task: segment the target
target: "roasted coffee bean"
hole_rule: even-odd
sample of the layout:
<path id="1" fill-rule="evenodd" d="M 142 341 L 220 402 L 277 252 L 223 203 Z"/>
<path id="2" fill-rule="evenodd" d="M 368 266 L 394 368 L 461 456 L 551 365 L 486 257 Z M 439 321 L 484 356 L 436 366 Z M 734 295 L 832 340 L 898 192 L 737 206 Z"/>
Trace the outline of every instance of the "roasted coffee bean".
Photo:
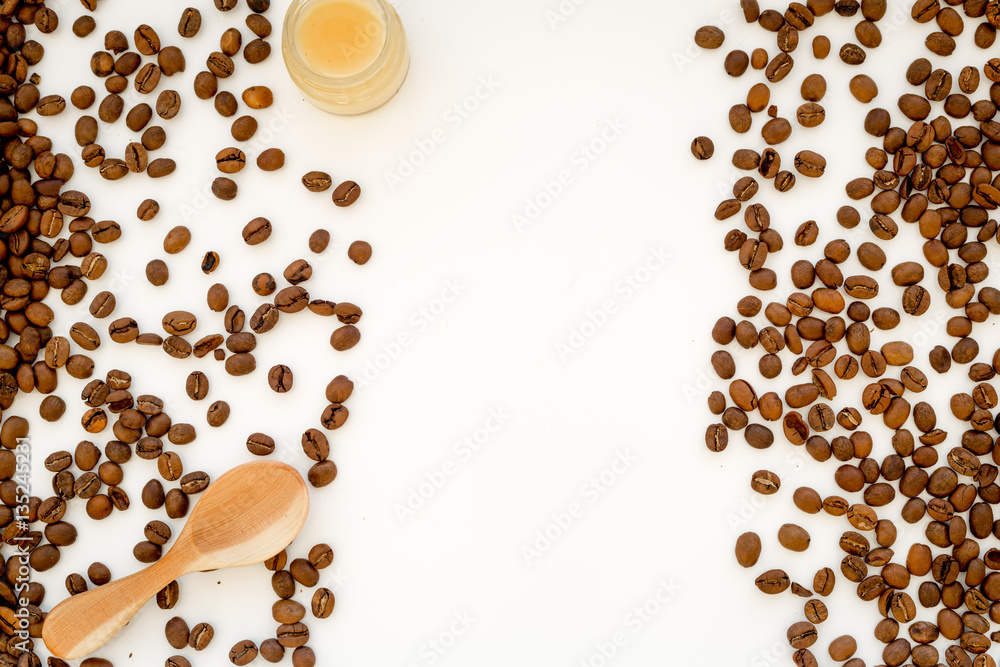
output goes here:
<path id="1" fill-rule="evenodd" d="M 336 478 L 338 471 L 334 462 L 330 460 L 326 460 L 317 463 L 312 466 L 307 473 L 307 478 L 310 484 L 316 488 L 322 488 L 332 483 Z"/>
<path id="2" fill-rule="evenodd" d="M 811 623 L 807 621 L 804 621 L 795 623 L 787 629 L 787 639 L 792 647 L 798 649 L 803 649 L 812 646 L 818 640 L 818 635 L 815 626 Z"/>
<path id="3" fill-rule="evenodd" d="M 364 265 L 371 259 L 372 253 L 372 248 L 370 244 L 364 241 L 354 241 L 349 247 L 348 252 L 348 256 L 350 260 L 359 265 Z"/>
<path id="4" fill-rule="evenodd" d="M 340 207 L 344 207 L 349 206 L 354 203 L 359 199 L 361 193 L 361 189 L 359 185 L 353 181 L 346 181 L 334 188 L 333 197 L 334 204 Z"/>
<path id="5" fill-rule="evenodd" d="M 799 552 L 807 550 L 810 542 L 810 535 L 802 528 L 794 524 L 785 524 L 778 530 L 778 539 L 780 544 L 787 549 Z"/>
<path id="6" fill-rule="evenodd" d="M 225 201 L 230 201 L 236 197 L 238 192 L 238 186 L 233 180 L 225 177 L 218 177 L 213 182 L 211 188 L 212 193 L 219 199 Z"/>
<path id="7" fill-rule="evenodd" d="M 166 639 L 172 648 L 179 649 L 187 648 L 191 634 L 187 624 L 181 617 L 174 617 L 167 621 L 165 628 Z"/>
<path id="8" fill-rule="evenodd" d="M 199 623 L 192 628 L 188 638 L 188 646 L 197 651 L 201 651 L 208 647 L 214 637 L 214 629 L 207 623 Z"/>
<path id="9" fill-rule="evenodd" d="M 257 64 L 264 61 L 269 57 L 271 50 L 271 46 L 267 41 L 260 39 L 256 39 L 251 41 L 244 47 L 243 54 L 244 59 L 250 64 Z"/>
<path id="10" fill-rule="evenodd" d="M 790 580 L 787 574 L 783 570 L 777 569 L 773 569 L 763 573 L 756 578 L 755 584 L 760 591 L 769 594 L 776 594 L 786 591 L 790 585 Z"/>
<path id="11" fill-rule="evenodd" d="M 235 96 L 231 92 L 225 91 L 221 91 L 215 96 L 214 105 L 217 112 L 222 116 L 227 118 L 235 115 L 238 110 L 238 102 Z"/>
<path id="12" fill-rule="evenodd" d="M 284 166 L 285 156 L 282 150 L 275 148 L 270 148 L 263 151 L 259 154 L 256 162 L 259 169 L 268 172 L 278 170 Z"/>
<path id="13" fill-rule="evenodd" d="M 266 456 L 270 454 L 274 451 L 275 445 L 273 438 L 261 433 L 254 433 L 248 437 L 246 445 L 251 454 L 259 456 Z"/>
<path id="14" fill-rule="evenodd" d="M 266 240 L 270 236 L 272 229 L 271 222 L 261 216 L 250 221 L 244 228 L 242 234 L 244 241 L 249 245 L 256 245 Z"/>
<path id="15" fill-rule="evenodd" d="M 699 160 L 709 160 L 714 154 L 714 144 L 710 138 L 702 136 L 698 136 L 692 142 L 691 147 L 691 151 L 695 158 Z M 311 191 L 318 192 L 324 191 L 332 185 L 329 176 L 322 172 L 309 172 L 302 180 L 305 187 Z"/>
<path id="16" fill-rule="evenodd" d="M 695 44 L 702 48 L 709 49 L 716 49 L 720 47 L 725 40 L 725 34 L 721 29 L 715 26 L 703 26 L 696 31 L 694 37 Z"/>
<path id="17" fill-rule="evenodd" d="M 272 663 L 280 662 L 283 658 L 285 653 L 285 648 L 274 638 L 270 638 L 261 643 L 259 650 L 259 655 L 265 660 Z"/>
<path id="18" fill-rule="evenodd" d="M 333 592 L 327 588 L 319 588 L 314 593 L 311 602 L 311 610 L 314 617 L 318 619 L 328 618 L 332 614 L 335 604 L 335 597 Z"/>
<path id="19" fill-rule="evenodd" d="M 255 135 L 258 127 L 258 122 L 251 116 L 242 116 L 234 121 L 231 128 L 231 134 L 234 140 L 242 142 L 247 141 Z"/>

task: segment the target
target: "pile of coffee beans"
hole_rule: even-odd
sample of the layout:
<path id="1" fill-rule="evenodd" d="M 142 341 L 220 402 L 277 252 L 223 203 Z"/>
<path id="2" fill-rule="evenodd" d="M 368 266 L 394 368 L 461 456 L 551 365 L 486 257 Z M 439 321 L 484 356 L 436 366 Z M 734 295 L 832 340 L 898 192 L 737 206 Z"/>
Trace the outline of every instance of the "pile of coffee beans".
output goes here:
<path id="1" fill-rule="evenodd" d="M 786 630 L 795 665 L 808 666 L 831 660 L 858 667 L 870 660 L 889 666 L 996 666 L 990 647 L 1000 639 L 1000 526 L 994 507 L 1000 502 L 998 393 L 991 382 L 1000 370 L 1000 348 L 979 346 L 974 329 L 986 336 L 1000 311 L 1000 290 L 988 285 L 991 248 L 1000 241 L 994 212 L 1000 207 L 1000 58 L 992 57 L 1000 16 L 999 0 L 916 0 L 897 37 L 921 34 L 925 54 L 908 64 L 863 73 L 867 52 L 880 47 L 887 0 L 815 0 L 762 10 L 756 0 L 740 0 L 743 18 L 773 36 L 749 54 L 737 48 L 724 57 L 726 75 L 753 78 L 745 97 L 729 110 L 729 125 L 741 136 L 758 127 L 765 149 L 738 148 L 731 164 L 745 173 L 714 212 L 720 222 L 742 214 L 743 221 L 724 235 L 723 248 L 736 256 L 756 294 L 745 296 L 713 326 L 712 368 L 725 385 L 708 397 L 708 407 L 718 420 L 707 428 L 705 443 L 712 452 L 723 452 L 738 431 L 749 448 L 800 447 L 814 460 L 829 463 L 828 492 L 805 487 L 783 489 L 779 474 L 763 469 L 748 476 L 750 489 L 761 494 L 789 493 L 802 514 L 842 517 L 844 529 L 837 545 L 814 539 L 797 518 L 777 529 L 777 544 L 791 553 L 818 548 L 833 559 L 816 573 L 788 574 L 779 553 L 768 553 L 759 535 L 748 531 L 735 541 L 736 562 L 755 571 L 755 586 L 764 594 L 792 594 L 803 598 L 802 618 Z M 823 76 L 802 69 L 835 53 L 851 79 L 844 91 L 869 108 L 857 120 L 877 145 L 854 149 L 869 167 L 841 186 L 847 201 L 837 210 L 806 210 L 812 219 L 797 225 L 774 219 L 762 201 L 768 180 L 777 194 L 790 191 L 799 179 L 827 179 L 827 159 L 810 149 L 782 156 L 779 147 L 793 135 L 821 132 L 827 83 Z M 882 619 L 875 627 L 857 627 L 855 635 L 871 633 L 885 646 L 880 656 L 859 656 L 854 636 L 824 636 L 825 602 L 842 577 L 861 600 L 874 603 Z M 791 119 L 783 117 L 771 97 L 780 82 L 798 75 L 801 104 Z M 897 332 L 940 311 L 948 314 L 922 334 L 941 342 L 928 351 Z M 819 31 L 828 17 L 852 20 L 855 40 L 836 47 Z M 693 41 L 704 49 L 721 49 L 727 37 L 720 26 L 706 26 L 696 31 Z M 988 51 L 974 63 L 949 68 L 947 57 L 963 43 Z M 790 231 L 795 262 L 779 276 L 768 258 L 787 249 L 779 226 Z M 910 89 L 889 108 L 873 106 L 881 85 L 904 84 Z M 720 141 L 700 135 L 690 145 L 696 160 L 711 160 Z M 903 258 L 892 242 L 898 235 L 922 241 L 922 254 Z M 904 523 L 923 534 L 910 545 L 895 542 Z M 964 429 L 949 433 L 937 420 L 948 412 Z M 944 402 L 920 396 L 929 387 L 951 397 Z M 811 249 L 822 235 L 830 239 L 817 253 Z M 758 393 L 754 384 L 775 389 Z"/>
<path id="2" fill-rule="evenodd" d="M 58 32 L 59 16 L 41 0 L 10 0 L 0 4 L 0 146 L 0 407 L 0 522 L 0 664 L 28 667 L 42 664 L 41 633 L 46 611 L 63 596 L 49 594 L 31 575 L 52 569 L 78 538 L 78 528 L 65 519 L 74 501 L 96 522 L 133 505 L 122 484 L 132 459 L 155 461 L 157 474 L 143 486 L 140 503 L 160 517 L 149 521 L 132 551 L 137 564 L 158 561 L 194 501 L 212 482 L 207 472 L 186 469 L 178 449 L 196 441 L 198 425 L 173 420 L 155 391 L 159 379 L 138 369 L 100 369 L 102 333 L 86 321 L 63 323 L 47 301 L 55 290 L 66 308 L 86 301 L 89 284 L 114 267 L 114 253 L 94 250 L 118 240 L 124 232 L 118 222 L 90 217 L 101 205 L 84 192 L 66 187 L 74 174 L 74 159 L 38 132 L 46 117 L 77 111 L 75 135 L 82 163 L 110 182 L 142 174 L 154 179 L 170 176 L 178 166 L 172 158 L 155 156 L 167 144 L 167 132 L 153 118 L 168 122 L 180 113 L 183 95 L 165 83 L 186 69 L 187 55 L 166 39 L 168 26 L 143 25 L 109 30 L 89 66 L 106 91 L 101 98 L 91 85 L 81 84 L 68 95 L 42 94 L 40 77 L 30 71 L 43 57 L 42 35 Z M 270 298 L 245 310 L 230 301 L 226 285 L 214 283 L 205 297 L 218 322 L 204 322 L 185 309 L 162 312 L 161 331 L 142 331 L 135 318 L 117 311 L 116 295 L 107 290 L 90 297 L 88 311 L 93 320 L 108 320 L 107 336 L 114 344 L 158 347 L 180 363 L 220 363 L 232 376 L 258 376 L 258 386 L 281 394 L 293 389 L 293 369 L 288 363 L 276 364 L 260 379 L 253 354 L 260 336 L 277 328 L 279 320 L 299 312 L 337 319 L 329 344 L 341 352 L 359 343 L 362 309 L 350 302 L 312 298 L 304 286 L 314 273 L 305 252 L 324 253 L 332 235 L 320 228 L 309 237 L 308 249 L 281 272 L 285 287 L 271 274 L 248 275 L 258 296 Z M 215 112 L 232 121 L 231 138 L 240 145 L 254 137 L 259 123 L 250 112 L 270 108 L 275 96 L 266 84 L 251 85 L 238 97 L 219 88 L 233 73 L 239 58 L 250 67 L 270 57 L 272 27 L 265 15 L 271 0 L 246 0 L 245 24 L 253 36 L 245 45 L 239 27 L 227 28 L 193 81 L 198 100 L 214 100 Z M 271 638 L 240 640 L 229 653 L 232 663 L 245 666 L 258 656 L 275 663 L 291 648 L 294 667 L 312 667 L 317 659 L 307 644 L 306 607 L 292 599 L 298 587 L 317 587 L 320 570 L 332 563 L 333 549 L 322 543 L 288 565 L 285 551 L 266 561 L 279 602 L 271 610 L 278 627 Z M 45 422 L 60 421 L 70 408 L 56 393 L 61 373 L 87 382 L 80 397 L 82 439 L 72 450 L 44 452 L 44 468 L 51 473 L 51 497 L 26 496 L 19 453 L 29 435 L 29 421 L 17 397 L 33 392 L 43 394 L 38 417 Z M 301 436 L 308 481 L 316 489 L 331 484 L 337 475 L 326 433 L 344 426 L 354 383 L 340 374 L 326 387 L 327 406 Z M 200 159 L 214 160 L 219 173 L 210 190 L 223 201 L 238 195 L 237 177 L 250 159 L 240 146 L 218 146 Z M 202 651 L 215 637 L 212 624 L 200 620 L 191 627 L 176 617 L 165 626 L 169 646 Z M 83 574 L 73 573 L 64 581 L 69 596 L 112 581 L 109 567 L 94 561 Z M 131 138 L 121 156 L 107 156 L 99 133 L 123 119 Z M 85 12 L 72 23 L 72 34 L 84 39 L 97 29 L 97 0 L 80 0 Z M 194 367 L 183 387 L 191 401 L 204 401 L 212 394 L 206 373 Z M 274 227 L 266 218 L 246 222 L 241 239 L 250 246 L 266 242 Z M 178 10 L 178 37 L 193 38 L 203 26 L 199 8 Z M 164 254 L 181 253 L 191 241 L 190 229 L 175 225 L 161 241 Z M 280 172 L 286 160 L 283 150 L 269 146 L 253 158 L 261 172 Z M 362 188 L 349 179 L 333 189 L 332 205 L 343 208 L 358 201 Z M 329 618 L 334 606 L 333 592 L 321 587 L 312 595 L 311 612 L 316 619 Z M 148 283 L 157 288 L 172 279 L 165 261 L 153 256 L 145 267 Z M 217 398 L 205 410 L 208 427 L 221 427 L 231 414 L 228 402 Z M 335 186 L 329 173 L 313 170 L 301 178 L 307 191 L 324 192 Z M 276 449 L 272 437 L 255 432 L 245 445 L 252 455 L 268 456 Z M 155 596 L 161 610 L 177 605 L 181 587 L 174 581 Z M 373 255 L 370 244 L 356 240 L 346 255 L 361 266 Z M 138 206 L 136 217 L 148 223 L 158 215 L 161 205 L 150 196 Z M 199 262 L 202 273 L 212 274 L 226 258 L 210 249 Z M 131 86 L 139 96 L 158 95 L 128 109 L 122 95 Z M 239 0 L 214 0 L 217 11 L 239 13 Z M 94 657 L 83 661 L 84 667 L 110 667 L 110 661 Z M 191 665 L 184 655 L 174 655 L 165 664 L 178 667 Z M 65 661 L 48 656 L 49 667 L 65 667 Z"/>

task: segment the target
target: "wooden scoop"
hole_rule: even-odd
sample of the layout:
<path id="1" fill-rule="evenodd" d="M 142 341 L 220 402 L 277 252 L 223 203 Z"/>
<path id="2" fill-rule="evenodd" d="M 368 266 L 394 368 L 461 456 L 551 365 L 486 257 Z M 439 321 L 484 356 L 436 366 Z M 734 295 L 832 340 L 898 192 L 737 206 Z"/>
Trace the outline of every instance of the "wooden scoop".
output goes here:
<path id="1" fill-rule="evenodd" d="M 248 565 L 264 561 L 289 545 L 302 528 L 308 513 L 309 495 L 304 481 L 294 468 L 279 462 L 266 461 L 245 464 L 232 469 L 211 483 L 195 506 L 174 545 L 161 560 L 139 572 L 70 598 L 57 605 L 45 619 L 42 634 L 45 644 L 55 656 L 65 659 L 81 658 L 100 648 L 125 626 L 145 603 L 168 584 L 183 575 L 193 572 Z"/>

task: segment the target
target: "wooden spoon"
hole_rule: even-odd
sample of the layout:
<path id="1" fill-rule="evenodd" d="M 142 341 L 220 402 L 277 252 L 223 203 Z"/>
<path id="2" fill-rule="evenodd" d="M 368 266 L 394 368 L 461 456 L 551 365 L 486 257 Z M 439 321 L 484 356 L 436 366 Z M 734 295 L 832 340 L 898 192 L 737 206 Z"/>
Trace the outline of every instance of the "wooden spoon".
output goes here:
<path id="1" fill-rule="evenodd" d="M 45 644 L 55 656 L 65 659 L 81 658 L 100 648 L 125 626 L 145 603 L 168 584 L 183 575 L 193 572 L 248 565 L 264 561 L 289 545 L 302 528 L 308 513 L 309 495 L 303 479 L 293 467 L 274 461 L 247 463 L 232 469 L 210 484 L 196 505 L 174 545 L 161 560 L 139 572 L 70 598 L 57 605 L 44 620 L 42 634 Z"/>

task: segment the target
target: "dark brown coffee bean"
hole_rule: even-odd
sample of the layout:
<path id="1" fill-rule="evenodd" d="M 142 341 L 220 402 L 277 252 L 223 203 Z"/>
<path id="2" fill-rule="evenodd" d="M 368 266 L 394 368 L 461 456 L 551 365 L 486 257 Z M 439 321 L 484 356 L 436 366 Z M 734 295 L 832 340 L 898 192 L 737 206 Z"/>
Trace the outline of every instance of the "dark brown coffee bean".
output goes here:
<path id="1" fill-rule="evenodd" d="M 192 628 L 188 639 L 188 644 L 193 650 L 200 651 L 208 647 L 214 637 L 214 629 L 207 623 L 199 623 Z"/>
<path id="2" fill-rule="evenodd" d="M 338 472 L 337 468 L 333 461 L 328 459 L 314 464 L 309 470 L 307 474 L 307 478 L 310 484 L 316 488 L 321 488 L 330 484 L 335 480 Z"/>
<path id="3" fill-rule="evenodd" d="M 332 614 L 335 604 L 335 597 L 333 592 L 327 588 L 319 588 L 314 592 L 311 602 L 311 610 L 314 617 L 318 619 L 328 618 Z"/>
<path id="4" fill-rule="evenodd" d="M 172 648 L 179 649 L 187 648 L 191 633 L 187 624 L 181 617 L 174 617 L 167 621 L 165 628 L 166 639 Z"/>
<path id="5" fill-rule="evenodd" d="M 236 197 L 238 193 L 238 186 L 233 180 L 225 177 L 218 177 L 212 182 L 211 191 L 218 199 L 225 201 L 230 201 Z"/>
<path id="6" fill-rule="evenodd" d="M 254 39 L 245 46 L 243 52 L 243 56 L 247 63 L 252 64 L 257 64 L 267 59 L 271 52 L 271 47 L 269 43 L 262 39 Z"/>
<path id="7" fill-rule="evenodd" d="M 714 144 L 710 138 L 702 136 L 698 136 L 692 142 L 691 147 L 691 151 L 695 158 L 699 160 L 709 160 L 714 154 Z M 320 172 L 310 172 L 303 177 L 303 183 L 308 190 L 316 192 L 323 192 L 331 186 L 329 176 Z"/>
<path id="8" fill-rule="evenodd" d="M 254 433 L 247 438 L 247 448 L 250 453 L 259 456 L 266 456 L 270 454 L 274 451 L 275 445 L 273 438 L 261 433 Z"/>
<path id="9" fill-rule="evenodd" d="M 284 393 L 290 390 L 292 386 L 293 377 L 291 369 L 284 365 L 279 364 L 271 368 L 268 374 L 268 383 L 271 389 L 277 393 Z"/>
<path id="10" fill-rule="evenodd" d="M 815 626 L 811 623 L 807 621 L 801 621 L 794 624 L 787 629 L 787 638 L 790 645 L 794 648 L 801 649 L 810 647 L 817 641 L 818 635 Z"/>

